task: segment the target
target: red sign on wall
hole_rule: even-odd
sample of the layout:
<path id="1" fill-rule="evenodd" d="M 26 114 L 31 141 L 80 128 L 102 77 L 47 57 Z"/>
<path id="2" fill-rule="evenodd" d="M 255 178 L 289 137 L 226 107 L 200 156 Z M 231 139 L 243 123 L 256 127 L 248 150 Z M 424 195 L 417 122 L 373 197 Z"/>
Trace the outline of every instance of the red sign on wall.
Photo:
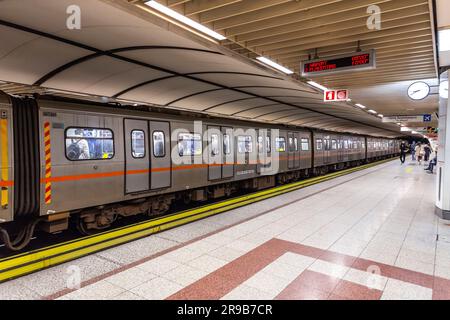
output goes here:
<path id="1" fill-rule="evenodd" d="M 348 98 L 349 97 L 348 90 L 344 89 L 340 89 L 338 90 L 328 90 L 324 91 L 324 101 L 346 101 Z"/>

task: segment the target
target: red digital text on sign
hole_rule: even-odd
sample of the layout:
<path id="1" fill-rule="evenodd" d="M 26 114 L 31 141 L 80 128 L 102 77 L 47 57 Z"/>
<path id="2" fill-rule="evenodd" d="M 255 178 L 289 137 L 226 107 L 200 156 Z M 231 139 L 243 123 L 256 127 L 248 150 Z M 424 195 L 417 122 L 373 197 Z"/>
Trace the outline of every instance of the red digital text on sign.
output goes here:
<path id="1" fill-rule="evenodd" d="M 370 53 L 364 53 L 362 54 L 328 60 L 325 59 L 323 60 L 309 62 L 304 64 L 304 72 L 306 73 L 326 71 L 333 70 L 337 70 L 350 67 L 363 66 L 370 64 Z"/>
<path id="2" fill-rule="evenodd" d="M 328 61 L 322 60 L 323 61 L 312 62 L 305 65 L 305 72 L 315 72 L 319 71 L 336 69 L 338 65 L 334 64 L 329 64 Z"/>
<path id="3" fill-rule="evenodd" d="M 364 54 L 360 55 L 352 57 L 352 65 L 361 65 L 368 64 L 369 62 L 369 54 Z"/>

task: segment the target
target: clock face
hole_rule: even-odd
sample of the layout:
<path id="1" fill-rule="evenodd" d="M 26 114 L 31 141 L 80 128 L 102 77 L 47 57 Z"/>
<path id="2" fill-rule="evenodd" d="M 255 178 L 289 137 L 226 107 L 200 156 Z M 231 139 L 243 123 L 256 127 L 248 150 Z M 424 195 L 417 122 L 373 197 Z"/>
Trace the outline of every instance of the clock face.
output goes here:
<path id="1" fill-rule="evenodd" d="M 444 99 L 448 99 L 449 95 L 448 93 L 449 85 L 448 80 L 441 82 L 440 86 L 439 87 L 439 93 L 440 97 Z"/>
<path id="2" fill-rule="evenodd" d="M 411 84 L 407 92 L 409 97 L 414 100 L 421 100 L 425 98 L 429 95 L 430 91 L 430 88 L 428 84 L 424 82 L 416 82 L 412 84 Z"/>

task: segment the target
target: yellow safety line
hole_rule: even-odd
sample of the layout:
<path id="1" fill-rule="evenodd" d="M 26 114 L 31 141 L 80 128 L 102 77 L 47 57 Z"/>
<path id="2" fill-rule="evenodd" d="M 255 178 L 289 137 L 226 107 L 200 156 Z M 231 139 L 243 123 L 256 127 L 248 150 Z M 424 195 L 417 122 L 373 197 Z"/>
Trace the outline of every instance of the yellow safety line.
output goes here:
<path id="1" fill-rule="evenodd" d="M 265 190 L 251 194 L 212 204 L 151 220 L 94 235 L 72 240 L 51 246 L 0 260 L 0 282 L 78 258 L 117 245 L 121 244 L 165 230 L 246 205 L 289 192 L 367 168 L 392 160 L 391 159 L 381 161 L 333 173 L 323 176 L 309 179 Z"/>
<path id="2" fill-rule="evenodd" d="M 9 169 L 8 152 L 8 123 L 7 119 L 0 119 L 0 136 L 1 158 L 0 164 L 1 170 L 1 182 L 7 182 L 9 178 L 9 172 L 8 174 Z M 9 202 L 9 186 L 1 186 L 1 206 L 6 207 Z"/>

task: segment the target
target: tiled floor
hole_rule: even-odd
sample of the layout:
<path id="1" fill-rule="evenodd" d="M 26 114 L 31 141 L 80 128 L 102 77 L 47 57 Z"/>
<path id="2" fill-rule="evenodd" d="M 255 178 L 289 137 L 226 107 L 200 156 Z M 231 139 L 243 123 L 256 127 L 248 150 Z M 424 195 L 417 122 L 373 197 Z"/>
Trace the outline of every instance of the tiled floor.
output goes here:
<path id="1" fill-rule="evenodd" d="M 81 289 L 69 289 L 60 284 L 68 279 L 62 275 L 63 266 L 41 272 L 0 286 L 8 285 L 9 291 L 3 291 L 0 298 L 9 298 L 4 292 L 18 295 L 14 287 L 25 287 L 26 298 L 89 299 L 450 299 L 450 223 L 439 219 L 434 214 L 434 175 L 426 174 L 421 166 L 411 164 L 401 166 L 397 161 L 383 165 L 261 202 L 106 251 L 92 257 L 101 261 L 103 274 L 99 270 L 92 276 L 82 278 Z M 159 248 L 150 248 L 149 239 Z M 30 279 L 35 285 L 29 287 Z"/>

